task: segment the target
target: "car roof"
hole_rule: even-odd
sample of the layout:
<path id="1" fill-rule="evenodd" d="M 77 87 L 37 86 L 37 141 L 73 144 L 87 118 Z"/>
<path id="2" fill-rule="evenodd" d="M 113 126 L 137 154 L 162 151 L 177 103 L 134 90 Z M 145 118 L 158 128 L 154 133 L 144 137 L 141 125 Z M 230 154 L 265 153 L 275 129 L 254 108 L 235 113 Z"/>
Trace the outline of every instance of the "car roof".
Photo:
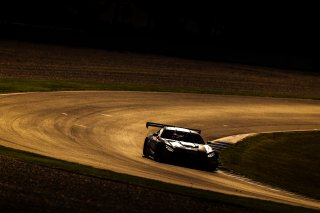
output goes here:
<path id="1" fill-rule="evenodd" d="M 164 129 L 169 130 L 177 131 L 186 132 L 190 133 L 199 134 L 198 132 L 188 129 L 179 127 L 164 127 Z"/>

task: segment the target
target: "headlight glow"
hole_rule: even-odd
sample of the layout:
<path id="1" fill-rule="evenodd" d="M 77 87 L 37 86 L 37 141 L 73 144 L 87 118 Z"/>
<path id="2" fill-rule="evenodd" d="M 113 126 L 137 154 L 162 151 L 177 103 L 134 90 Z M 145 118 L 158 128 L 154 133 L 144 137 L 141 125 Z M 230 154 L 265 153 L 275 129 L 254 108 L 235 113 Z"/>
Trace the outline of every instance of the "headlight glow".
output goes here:
<path id="1" fill-rule="evenodd" d="M 210 158 L 214 156 L 215 154 L 216 153 L 212 152 L 208 154 L 209 159 Z"/>
<path id="2" fill-rule="evenodd" d="M 174 150 L 171 146 L 166 145 L 166 149 L 171 152 L 175 151 Z"/>

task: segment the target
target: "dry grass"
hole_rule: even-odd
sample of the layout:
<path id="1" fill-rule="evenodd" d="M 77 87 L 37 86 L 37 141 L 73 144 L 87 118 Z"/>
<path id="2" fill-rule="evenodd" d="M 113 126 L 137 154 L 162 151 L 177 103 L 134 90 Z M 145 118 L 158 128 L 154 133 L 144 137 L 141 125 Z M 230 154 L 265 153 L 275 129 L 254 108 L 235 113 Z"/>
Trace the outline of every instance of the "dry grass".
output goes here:
<path id="1" fill-rule="evenodd" d="M 137 54 L 128 52 L 113 52 L 102 50 L 27 43 L 12 41 L 0 41 L 0 79 L 26 79 L 57 80 L 83 82 L 132 85 L 149 87 L 156 86 L 175 88 L 186 88 L 190 90 L 227 94 L 244 94 L 264 96 L 289 97 L 309 98 L 320 99 L 320 75 L 316 73 L 297 71 L 293 71 L 270 68 L 258 67 L 234 64 L 218 63 L 167 57 L 163 56 Z"/>

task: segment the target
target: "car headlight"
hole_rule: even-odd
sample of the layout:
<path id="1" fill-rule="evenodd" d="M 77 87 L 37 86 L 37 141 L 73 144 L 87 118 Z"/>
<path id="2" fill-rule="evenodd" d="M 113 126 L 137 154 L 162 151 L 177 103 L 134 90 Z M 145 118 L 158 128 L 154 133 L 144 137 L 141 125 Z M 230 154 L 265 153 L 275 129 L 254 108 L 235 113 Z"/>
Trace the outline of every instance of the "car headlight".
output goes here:
<path id="1" fill-rule="evenodd" d="M 214 156 L 215 154 L 215 152 L 212 152 L 208 154 L 208 158 L 210 158 Z"/>
<path id="2" fill-rule="evenodd" d="M 171 152 L 175 151 L 174 150 L 171 146 L 167 145 L 166 144 L 166 149 Z"/>

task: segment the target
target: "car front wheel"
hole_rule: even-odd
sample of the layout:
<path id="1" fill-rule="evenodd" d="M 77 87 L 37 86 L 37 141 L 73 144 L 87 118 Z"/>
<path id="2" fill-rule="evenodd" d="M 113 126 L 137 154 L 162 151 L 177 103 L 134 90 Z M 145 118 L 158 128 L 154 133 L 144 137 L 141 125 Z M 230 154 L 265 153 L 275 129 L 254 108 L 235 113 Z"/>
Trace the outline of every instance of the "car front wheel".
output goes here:
<path id="1" fill-rule="evenodd" d="M 156 149 L 154 155 L 154 157 L 155 161 L 159 162 L 163 162 L 164 161 L 163 154 L 164 151 L 163 146 L 159 145 L 156 147 Z"/>

